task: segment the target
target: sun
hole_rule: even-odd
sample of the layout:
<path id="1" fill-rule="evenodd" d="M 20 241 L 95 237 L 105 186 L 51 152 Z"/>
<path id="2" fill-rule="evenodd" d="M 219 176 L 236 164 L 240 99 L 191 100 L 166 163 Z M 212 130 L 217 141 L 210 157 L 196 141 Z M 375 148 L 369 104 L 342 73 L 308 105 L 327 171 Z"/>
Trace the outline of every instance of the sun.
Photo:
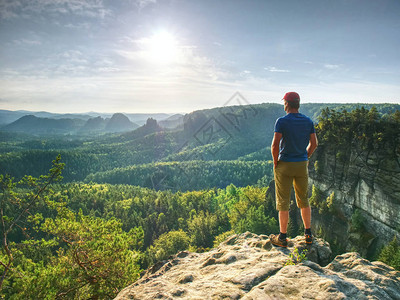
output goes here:
<path id="1" fill-rule="evenodd" d="M 148 40 L 148 51 L 149 57 L 153 62 L 163 64 L 169 64 L 178 61 L 179 48 L 178 43 L 175 37 L 170 33 L 166 31 L 159 31 L 151 36 Z"/>

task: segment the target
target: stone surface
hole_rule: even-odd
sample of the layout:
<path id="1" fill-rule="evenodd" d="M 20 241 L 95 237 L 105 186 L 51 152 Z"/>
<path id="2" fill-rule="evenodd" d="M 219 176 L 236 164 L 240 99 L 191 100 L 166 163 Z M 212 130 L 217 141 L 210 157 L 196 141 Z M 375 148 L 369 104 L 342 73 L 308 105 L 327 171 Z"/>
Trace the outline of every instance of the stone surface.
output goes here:
<path id="1" fill-rule="evenodd" d="M 231 299 L 400 299 L 400 273 L 380 262 L 370 262 L 362 258 L 356 253 L 347 253 L 337 257 L 331 262 L 331 251 L 328 243 L 320 239 L 315 239 L 313 245 L 306 245 L 303 237 L 297 237 L 291 240 L 287 249 L 272 246 L 267 235 L 257 235 L 247 232 L 243 234 L 231 236 L 217 248 L 205 253 L 180 252 L 169 260 L 149 268 L 142 278 L 119 293 L 116 299 L 138 299 L 142 300 L 151 299 Z M 288 264 L 293 262 L 294 253 L 302 253 L 307 249 L 307 259 L 294 265 Z"/>
<path id="2" fill-rule="evenodd" d="M 255 287 L 241 299 L 255 299 L 328 299 L 400 299 L 400 290 L 399 273 L 386 265 L 378 262 L 372 263 L 361 258 L 358 253 L 353 252 L 336 257 L 331 264 L 323 268 L 316 264 L 310 261 L 306 261 L 298 265 L 292 266 L 286 266 L 274 275 Z"/>

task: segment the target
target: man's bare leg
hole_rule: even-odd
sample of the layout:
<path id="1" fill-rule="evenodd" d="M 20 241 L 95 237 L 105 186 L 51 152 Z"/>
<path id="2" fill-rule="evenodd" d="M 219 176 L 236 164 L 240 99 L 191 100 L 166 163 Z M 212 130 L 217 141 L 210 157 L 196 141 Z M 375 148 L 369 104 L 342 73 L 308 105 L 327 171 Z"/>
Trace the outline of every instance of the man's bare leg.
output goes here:
<path id="1" fill-rule="evenodd" d="M 313 240 L 312 234 L 311 231 L 311 206 L 304 208 L 301 209 L 301 213 L 305 229 L 305 240 L 307 244 L 312 244 Z"/>
<path id="2" fill-rule="evenodd" d="M 287 235 L 287 229 L 289 217 L 289 211 L 279 211 L 278 217 L 279 216 L 280 233 L 279 235 L 271 234 L 270 237 L 271 243 L 276 246 L 285 247 L 285 249 L 288 245 L 287 238 L 286 233 Z"/>
<path id="3" fill-rule="evenodd" d="M 287 232 L 288 223 L 289 219 L 289 211 L 279 211 L 279 218 L 280 232 L 286 234 Z"/>
<path id="4" fill-rule="evenodd" d="M 309 206 L 305 208 L 301 208 L 301 214 L 304 226 L 305 230 L 306 229 L 311 227 L 311 207 Z"/>

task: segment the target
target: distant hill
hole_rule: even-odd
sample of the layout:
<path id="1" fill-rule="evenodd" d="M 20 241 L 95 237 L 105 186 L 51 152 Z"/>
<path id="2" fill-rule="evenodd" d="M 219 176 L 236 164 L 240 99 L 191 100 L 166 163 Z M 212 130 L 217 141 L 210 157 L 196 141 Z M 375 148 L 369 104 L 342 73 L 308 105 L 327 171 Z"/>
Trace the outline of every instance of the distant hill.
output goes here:
<path id="1" fill-rule="evenodd" d="M 61 119 L 76 119 L 87 120 L 92 117 L 91 116 L 87 114 L 83 114 L 65 113 L 66 114 L 51 113 L 44 111 L 39 111 L 41 112 L 37 112 L 33 113 L 34 116 L 42 118 Z"/>
<path id="2" fill-rule="evenodd" d="M 22 117 L 8 125 L 2 128 L 2 130 L 7 131 L 16 132 L 20 132 L 32 134 L 67 134 L 72 133 L 76 131 L 81 127 L 82 127 L 85 121 L 80 119 L 60 119 L 40 118 L 32 115 L 28 115 Z"/>
<path id="3" fill-rule="evenodd" d="M 41 118 L 58 119 L 80 119 L 86 121 L 95 118 L 100 117 L 105 120 L 110 119 L 113 115 L 113 113 L 100 113 L 96 112 L 78 113 L 66 113 L 64 114 L 47 112 L 43 111 L 38 112 L 22 110 L 15 111 L 7 110 L 0 110 L 0 127 L 5 126 L 14 122 L 24 116 L 30 115 Z M 160 113 L 123 113 L 134 124 L 134 128 L 138 127 L 145 124 L 148 118 L 154 119 L 158 121 L 165 121 L 170 124 L 173 119 L 169 120 L 170 116 L 181 116 L 180 114 Z M 99 118 L 97 121 L 93 121 L 89 122 L 88 126 L 91 130 L 97 128 L 95 124 L 99 125 Z M 92 125 L 96 128 L 91 128 Z M 169 128 L 167 125 L 165 128 Z M 87 131 L 85 128 L 83 131 Z"/>
<path id="4" fill-rule="evenodd" d="M 11 123 L 17 120 L 26 114 L 21 112 L 15 111 L 4 110 L 0 110 L 0 126 L 3 126 Z"/>
<path id="5" fill-rule="evenodd" d="M 43 111 L 37 112 L 28 111 L 22 110 L 16 111 L 4 110 L 0 110 L 0 126 L 8 125 L 24 116 L 30 115 L 41 118 L 60 119 L 80 119 L 85 121 L 91 118 L 91 115 L 87 114 L 76 114 L 70 113 L 64 114 L 52 113 Z"/>
<path id="6" fill-rule="evenodd" d="M 133 123 L 124 115 L 119 113 L 113 115 L 110 119 L 103 119 L 102 117 L 90 118 L 86 121 L 82 119 L 74 118 L 75 119 L 67 118 L 58 119 L 50 118 L 43 118 L 32 115 L 26 115 L 11 123 L 1 128 L 2 131 L 9 132 L 19 132 L 27 134 L 40 135 L 46 135 L 87 133 L 91 133 L 95 132 L 100 133 L 113 132 L 124 132 L 131 131 L 139 127 L 137 124 Z"/>
<path id="7" fill-rule="evenodd" d="M 135 124 L 130 121 L 128 117 L 121 113 L 115 113 L 107 123 L 105 127 L 105 131 L 110 132 L 124 132 L 132 130 L 139 127 L 139 125 Z"/>
<path id="8" fill-rule="evenodd" d="M 175 114 L 171 116 L 164 120 L 159 121 L 158 124 L 162 127 L 167 129 L 171 129 L 183 127 L 184 121 L 184 115 L 180 114 Z"/>
<path id="9" fill-rule="evenodd" d="M 98 116 L 99 117 L 91 118 L 86 121 L 85 125 L 80 129 L 80 132 L 99 132 L 104 131 L 107 124 L 107 120 L 103 119 L 102 117 Z"/>
<path id="10" fill-rule="evenodd" d="M 168 118 L 174 114 L 162 113 L 124 113 L 130 120 L 130 121 L 135 123 L 139 125 L 140 126 L 146 124 L 147 120 L 150 118 L 154 119 L 158 121 L 164 120 Z"/>

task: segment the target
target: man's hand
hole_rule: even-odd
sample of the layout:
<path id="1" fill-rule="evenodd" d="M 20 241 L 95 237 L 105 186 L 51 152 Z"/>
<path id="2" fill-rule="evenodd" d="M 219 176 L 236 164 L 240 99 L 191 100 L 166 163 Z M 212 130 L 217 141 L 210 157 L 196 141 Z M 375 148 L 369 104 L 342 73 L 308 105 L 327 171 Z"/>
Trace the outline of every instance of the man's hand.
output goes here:
<path id="1" fill-rule="evenodd" d="M 308 158 L 310 158 L 314 151 L 317 147 L 318 146 L 318 142 L 317 137 L 315 133 L 311 133 L 310 136 L 309 144 L 307 148 L 307 152 Z"/>
<path id="2" fill-rule="evenodd" d="M 274 135 L 271 146 L 271 152 L 274 164 L 274 168 L 276 168 L 278 160 L 279 154 L 279 149 L 280 141 L 282 137 L 282 133 L 276 132 L 274 132 Z"/>

